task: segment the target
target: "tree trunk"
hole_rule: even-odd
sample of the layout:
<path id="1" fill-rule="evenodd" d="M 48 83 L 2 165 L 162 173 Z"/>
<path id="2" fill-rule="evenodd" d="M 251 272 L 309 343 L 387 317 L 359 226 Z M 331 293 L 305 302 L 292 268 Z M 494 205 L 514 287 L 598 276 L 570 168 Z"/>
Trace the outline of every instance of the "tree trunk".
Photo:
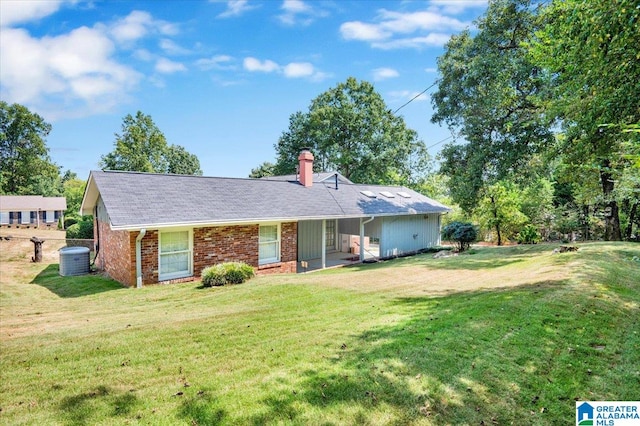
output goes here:
<path id="1" fill-rule="evenodd" d="M 631 238 L 633 225 L 636 218 L 637 210 L 639 202 L 635 202 L 632 206 L 630 211 L 628 224 L 625 233 L 625 238 L 628 242 Z"/>
<path id="2" fill-rule="evenodd" d="M 590 238 L 589 217 L 589 205 L 583 205 L 582 219 L 583 231 L 583 235 L 582 237 L 584 241 L 588 241 Z"/>
<path id="3" fill-rule="evenodd" d="M 34 256 L 32 259 L 33 262 L 42 262 L 42 244 L 45 242 L 34 236 L 30 240 L 34 245 Z"/>
<path id="4" fill-rule="evenodd" d="M 613 197 L 614 181 L 609 170 L 610 170 L 610 162 L 607 158 L 603 163 L 600 172 L 601 181 L 605 203 L 605 241 L 621 241 L 621 231 L 619 217 L 618 205 Z"/>
<path id="5" fill-rule="evenodd" d="M 500 224 L 498 219 L 497 210 L 495 199 L 492 195 L 490 198 L 493 209 L 493 214 L 495 222 L 495 227 L 497 235 L 497 245 L 500 246 L 502 245 L 501 233 L 500 228 Z"/>

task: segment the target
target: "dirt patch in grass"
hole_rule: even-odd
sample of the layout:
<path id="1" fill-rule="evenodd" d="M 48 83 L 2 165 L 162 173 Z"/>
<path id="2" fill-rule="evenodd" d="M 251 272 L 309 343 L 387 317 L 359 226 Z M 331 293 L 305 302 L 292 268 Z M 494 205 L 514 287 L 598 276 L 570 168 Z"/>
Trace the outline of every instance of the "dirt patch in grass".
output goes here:
<path id="1" fill-rule="evenodd" d="M 65 236 L 65 231 L 41 229 L 25 229 L 3 228 L 0 231 L 0 261 L 3 267 L 10 263 L 15 263 L 19 265 L 21 261 L 30 262 L 34 252 L 34 246 L 30 239 L 34 236 L 46 241 L 43 245 L 43 263 L 53 263 L 58 261 L 58 250 L 66 245 Z"/>

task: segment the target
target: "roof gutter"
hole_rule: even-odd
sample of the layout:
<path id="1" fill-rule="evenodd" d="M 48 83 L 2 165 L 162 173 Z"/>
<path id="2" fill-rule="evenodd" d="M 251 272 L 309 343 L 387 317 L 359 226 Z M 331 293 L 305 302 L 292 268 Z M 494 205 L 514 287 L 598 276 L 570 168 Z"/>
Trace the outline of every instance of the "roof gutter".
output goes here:
<path id="1" fill-rule="evenodd" d="M 365 257 L 364 240 L 364 225 L 374 220 L 375 218 L 376 217 L 372 216 L 370 218 L 365 221 L 364 222 L 362 217 L 360 220 L 360 235 L 359 254 L 360 262 L 364 262 Z"/>
<path id="2" fill-rule="evenodd" d="M 362 218 L 363 214 L 367 217 L 367 213 L 353 213 L 355 214 L 307 216 L 262 218 L 250 218 L 234 220 L 204 221 L 173 222 L 171 223 L 145 223 L 121 225 L 110 225 L 111 230 L 137 231 L 143 228 L 152 229 L 157 229 L 181 227 L 235 226 L 239 225 L 260 224 L 307 221 L 315 220 L 348 219 L 357 219 Z M 383 217 L 403 215 L 409 215 L 409 212 L 396 212 L 394 213 L 377 213 L 375 217 Z M 451 210 L 448 210 L 421 211 L 415 214 L 443 214 Z"/>
<path id="3" fill-rule="evenodd" d="M 142 279 L 141 246 L 141 242 L 146 233 L 146 228 L 142 228 L 136 238 L 136 288 L 142 288 Z"/>

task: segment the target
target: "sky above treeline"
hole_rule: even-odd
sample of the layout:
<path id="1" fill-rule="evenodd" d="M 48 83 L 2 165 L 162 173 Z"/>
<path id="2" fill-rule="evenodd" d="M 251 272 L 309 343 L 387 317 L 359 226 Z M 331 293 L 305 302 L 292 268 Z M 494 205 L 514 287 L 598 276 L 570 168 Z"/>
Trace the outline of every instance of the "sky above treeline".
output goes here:
<path id="1" fill-rule="evenodd" d="M 403 107 L 407 102 L 432 85 L 438 77 L 436 60 L 450 36 L 473 26 L 473 21 L 483 14 L 488 4 L 482 0 L 382 1 L 271 0 L 267 1 L 109 1 L 1 0 L 0 5 L 0 98 L 5 102 L 23 104 L 54 126 L 46 141 L 52 158 L 64 170 L 70 169 L 84 179 L 97 168 L 101 156 L 113 150 L 116 133 L 120 133 L 123 117 L 140 111 L 151 116 L 170 144 L 181 145 L 198 157 L 206 176 L 247 177 L 251 169 L 276 157 L 273 146 L 288 127 L 290 114 L 307 111 L 313 98 L 351 77 L 372 82 L 391 110 L 399 113 L 435 155 L 452 134 L 446 129 L 430 123 L 432 108 L 429 95 L 433 88 Z"/>

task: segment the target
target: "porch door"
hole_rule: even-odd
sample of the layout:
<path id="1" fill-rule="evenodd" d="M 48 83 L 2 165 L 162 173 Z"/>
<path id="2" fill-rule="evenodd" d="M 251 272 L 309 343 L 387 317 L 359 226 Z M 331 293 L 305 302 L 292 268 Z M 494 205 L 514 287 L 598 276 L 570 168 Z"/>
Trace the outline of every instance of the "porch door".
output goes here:
<path id="1" fill-rule="evenodd" d="M 332 251 L 336 250 L 337 246 L 336 245 L 336 234 L 337 236 L 336 227 L 336 220 L 326 220 L 326 241 L 325 246 L 327 250 Z"/>

